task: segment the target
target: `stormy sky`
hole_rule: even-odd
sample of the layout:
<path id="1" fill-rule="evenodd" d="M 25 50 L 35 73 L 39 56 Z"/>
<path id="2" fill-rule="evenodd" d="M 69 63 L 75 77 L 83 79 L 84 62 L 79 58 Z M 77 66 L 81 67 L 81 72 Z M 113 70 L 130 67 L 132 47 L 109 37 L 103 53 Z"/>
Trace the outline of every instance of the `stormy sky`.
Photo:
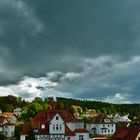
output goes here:
<path id="1" fill-rule="evenodd" d="M 48 96 L 55 96 L 71 98 L 95 100 L 117 103 L 140 103 L 140 38 L 140 0 L 0 0 L 0 96 L 10 95 L 21 96 L 27 100 L 31 100 L 36 96 L 44 98 Z"/>

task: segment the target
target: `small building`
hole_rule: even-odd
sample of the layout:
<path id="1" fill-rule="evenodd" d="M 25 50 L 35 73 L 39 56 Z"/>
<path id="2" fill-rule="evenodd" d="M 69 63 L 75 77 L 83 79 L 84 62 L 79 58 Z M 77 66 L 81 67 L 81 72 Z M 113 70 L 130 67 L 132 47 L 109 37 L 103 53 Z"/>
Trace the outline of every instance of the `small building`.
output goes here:
<path id="1" fill-rule="evenodd" d="M 5 123 L 3 126 L 3 135 L 6 137 L 13 137 L 15 132 L 15 125 L 10 123 Z"/>
<path id="2" fill-rule="evenodd" d="M 3 125 L 9 122 L 3 117 L 0 117 L 0 134 L 3 134 Z"/>
<path id="3" fill-rule="evenodd" d="M 89 132 L 91 135 L 110 135 L 114 134 L 114 133 L 116 130 L 116 123 L 110 118 L 106 115 L 106 114 L 103 113 L 99 114 L 99 115 L 92 118 L 89 123 L 86 124 L 86 128 Z"/>
<path id="4" fill-rule="evenodd" d="M 19 116 L 21 115 L 22 109 L 21 108 L 17 108 L 15 109 L 14 110 L 14 115 Z"/>

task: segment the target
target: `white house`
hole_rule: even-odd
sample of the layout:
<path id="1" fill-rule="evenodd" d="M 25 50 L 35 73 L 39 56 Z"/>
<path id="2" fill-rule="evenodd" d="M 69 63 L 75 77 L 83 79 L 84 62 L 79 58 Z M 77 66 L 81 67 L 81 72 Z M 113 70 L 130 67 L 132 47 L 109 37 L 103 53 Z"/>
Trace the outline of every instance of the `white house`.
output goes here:
<path id="1" fill-rule="evenodd" d="M 110 135 L 114 134 L 114 133 L 116 130 L 116 123 L 112 121 L 112 119 L 110 118 L 105 114 L 102 113 L 97 116 L 92 118 L 90 122 L 91 123 L 87 123 L 86 125 L 86 129 L 90 132 L 90 134 L 106 135 Z"/>
<path id="2" fill-rule="evenodd" d="M 64 110 L 58 110 L 53 109 L 49 110 L 43 110 L 38 113 L 33 119 L 31 123 L 31 125 L 34 131 L 36 140 L 57 140 L 89 140 L 89 135 L 88 131 L 84 128 L 84 123 L 85 122 L 76 120 L 68 111 Z M 26 136 L 29 134 L 27 130 L 29 128 L 25 127 L 24 127 L 22 131 L 20 136 L 20 140 L 25 140 Z"/>
<path id="3" fill-rule="evenodd" d="M 132 121 L 128 118 L 129 116 L 129 114 L 122 116 L 121 116 L 117 113 L 113 119 L 113 121 L 117 123 L 120 122 L 126 122 L 130 123 Z"/>
<path id="4" fill-rule="evenodd" d="M 15 125 L 10 123 L 5 123 L 3 126 L 3 135 L 6 137 L 13 137 L 14 135 L 15 129 Z"/>
<path id="5" fill-rule="evenodd" d="M 15 109 L 14 110 L 14 115 L 19 116 L 21 115 L 22 109 L 21 108 L 17 108 Z"/>
<path id="6" fill-rule="evenodd" d="M 3 117 L 0 117 L 0 134 L 4 133 L 3 132 L 3 125 L 9 122 Z"/>

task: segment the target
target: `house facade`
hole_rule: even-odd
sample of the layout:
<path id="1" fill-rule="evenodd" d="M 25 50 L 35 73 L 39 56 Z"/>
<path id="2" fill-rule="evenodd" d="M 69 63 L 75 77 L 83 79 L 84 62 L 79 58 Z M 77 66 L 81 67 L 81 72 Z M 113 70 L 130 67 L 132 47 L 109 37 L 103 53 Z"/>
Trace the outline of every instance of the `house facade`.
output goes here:
<path id="1" fill-rule="evenodd" d="M 0 117 L 0 134 L 4 135 L 6 137 L 13 137 L 15 132 L 15 125 L 12 123 L 8 122 L 8 120 L 6 118 L 2 117 Z"/>
<path id="2" fill-rule="evenodd" d="M 112 121 L 113 120 L 106 115 L 107 114 L 102 113 L 100 114 L 99 115 L 92 118 L 90 122 L 86 124 L 86 128 L 92 136 L 92 134 L 95 135 L 110 135 L 114 134 L 114 133 L 116 130 L 116 123 Z"/>
<path id="3" fill-rule="evenodd" d="M 59 110 L 51 109 L 49 110 L 43 110 L 41 111 L 35 116 L 30 124 L 34 132 L 36 140 L 89 140 L 89 135 L 88 131 L 84 128 L 84 122 L 82 121 L 76 120 L 68 111 L 64 110 Z M 29 131 L 27 131 L 27 129 L 30 130 L 26 127 L 24 127 L 20 135 L 20 140 L 25 140 L 27 135 L 29 134 Z"/>
<path id="4" fill-rule="evenodd" d="M 10 123 L 5 123 L 3 126 L 3 135 L 6 137 L 13 137 L 15 132 L 15 125 Z"/>

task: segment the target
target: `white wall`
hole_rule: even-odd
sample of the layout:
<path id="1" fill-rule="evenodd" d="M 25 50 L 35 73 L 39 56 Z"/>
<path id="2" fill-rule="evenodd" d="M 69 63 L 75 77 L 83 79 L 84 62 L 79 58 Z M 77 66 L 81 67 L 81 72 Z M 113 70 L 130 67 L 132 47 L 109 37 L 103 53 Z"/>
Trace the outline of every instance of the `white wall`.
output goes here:
<path id="1" fill-rule="evenodd" d="M 20 135 L 20 140 L 25 140 L 26 135 Z"/>
<path id="2" fill-rule="evenodd" d="M 15 126 L 14 125 L 10 125 L 8 126 L 3 126 L 3 133 L 6 137 L 10 137 L 14 136 L 15 130 Z"/>
<path id="3" fill-rule="evenodd" d="M 74 129 L 84 128 L 84 122 L 76 122 L 75 126 L 77 127 Z"/>
<path id="4" fill-rule="evenodd" d="M 114 134 L 114 133 L 116 130 L 116 124 L 86 124 L 86 129 L 91 133 L 93 133 L 92 127 L 93 129 L 95 126 L 96 130 L 96 134 L 106 135 L 110 134 Z M 105 126 L 107 128 L 106 133 L 104 130 L 103 133 L 101 128 L 104 128 Z M 103 127 L 103 125 L 104 125 L 104 126 Z M 108 132 L 108 130 L 109 130 L 109 131 Z M 112 130 L 113 130 L 113 131 L 112 132 Z"/>
<path id="5" fill-rule="evenodd" d="M 79 140 L 79 135 L 83 135 L 84 139 L 85 140 L 89 140 L 89 133 L 76 133 L 75 140 Z"/>
<path id="6" fill-rule="evenodd" d="M 71 131 L 74 131 L 76 127 L 76 124 L 72 122 L 67 122 L 66 124 Z"/>
<path id="7" fill-rule="evenodd" d="M 49 128 L 49 133 L 52 134 L 64 134 L 65 132 L 65 126 L 64 122 L 60 116 L 59 114 L 56 114 L 52 120 L 51 120 Z M 58 116 L 58 121 L 57 119 Z M 57 130 L 57 128 L 58 128 L 58 129 Z"/>
<path id="8" fill-rule="evenodd" d="M 70 137 L 70 140 L 79 140 L 74 138 L 76 137 L 74 136 L 65 136 L 65 140 L 69 140 L 68 137 Z"/>

